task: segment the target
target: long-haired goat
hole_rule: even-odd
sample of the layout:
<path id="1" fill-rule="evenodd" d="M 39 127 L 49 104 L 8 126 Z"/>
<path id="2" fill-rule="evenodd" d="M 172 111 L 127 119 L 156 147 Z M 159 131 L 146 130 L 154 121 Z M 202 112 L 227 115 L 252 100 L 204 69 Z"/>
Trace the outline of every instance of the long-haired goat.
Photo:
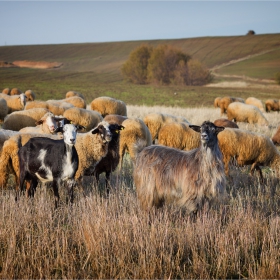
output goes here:
<path id="1" fill-rule="evenodd" d="M 168 147 L 157 145 L 153 145 L 145 148 L 138 154 L 134 168 L 134 180 L 138 197 L 142 208 L 148 210 L 154 206 L 158 208 L 165 204 L 174 204 L 185 210 L 188 213 L 194 213 L 203 207 L 205 203 L 209 204 L 214 198 L 224 194 L 226 180 L 221 152 L 218 145 L 217 134 L 225 129 L 222 127 L 218 127 L 206 120 L 201 126 L 190 125 L 190 127 L 196 131 L 201 133 L 201 143 L 200 147 L 189 151 L 183 151 Z"/>

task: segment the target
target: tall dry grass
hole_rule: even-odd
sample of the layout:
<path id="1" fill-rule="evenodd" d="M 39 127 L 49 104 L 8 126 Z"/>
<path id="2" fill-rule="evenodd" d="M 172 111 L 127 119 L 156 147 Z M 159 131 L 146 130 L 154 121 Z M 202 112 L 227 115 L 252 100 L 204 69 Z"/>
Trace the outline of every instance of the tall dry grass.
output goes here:
<path id="1" fill-rule="evenodd" d="M 207 214 L 202 211 L 196 221 L 184 216 L 176 209 L 171 206 L 154 212 L 149 215 L 140 209 L 133 185 L 132 173 L 133 167 L 130 160 L 127 156 L 123 169 L 113 174 L 112 181 L 112 192 L 108 198 L 103 194 L 104 177 L 98 187 L 88 182 L 88 192 L 85 197 L 78 189 L 75 194 L 75 203 L 71 206 L 65 204 L 66 193 L 61 189 L 61 205 L 55 212 L 53 194 L 48 188 L 40 187 L 32 200 L 23 197 L 16 203 L 13 189 L 2 190 L 0 196 L 0 277 L 5 279 L 70 278 L 133 279 L 178 278 L 192 279 L 203 278 L 246 278 L 257 279 L 280 278 L 279 236 L 280 232 L 280 188 L 278 179 L 273 176 L 269 169 L 265 169 L 265 183 L 260 183 L 259 178 L 248 176 L 248 167 L 231 169 L 233 180 L 227 182 L 228 201 L 214 206 Z M 200 108 L 193 109 L 128 107 L 128 114 L 140 117 L 152 110 L 185 116 L 191 123 L 200 124 L 206 119 L 213 120 L 220 115 L 218 109 Z M 268 135 L 272 133 L 273 128 L 249 127 Z M 276 128 L 275 114 L 266 116 Z"/>

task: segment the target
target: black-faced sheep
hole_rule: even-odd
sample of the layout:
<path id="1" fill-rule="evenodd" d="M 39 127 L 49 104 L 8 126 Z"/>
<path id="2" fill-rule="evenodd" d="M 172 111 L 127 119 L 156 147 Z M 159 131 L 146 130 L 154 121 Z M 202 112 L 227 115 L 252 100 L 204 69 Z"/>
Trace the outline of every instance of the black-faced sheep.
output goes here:
<path id="1" fill-rule="evenodd" d="M 219 106 L 221 110 L 221 116 L 227 112 L 227 109 L 229 105 L 230 104 L 234 102 L 239 102 L 244 103 L 244 99 L 236 97 L 233 97 L 228 96 L 221 98 L 219 102 Z"/>
<path id="2" fill-rule="evenodd" d="M 109 126 L 112 136 L 112 138 L 108 146 L 108 151 L 105 157 L 102 158 L 97 164 L 93 172 L 89 172 L 87 171 L 83 174 L 87 176 L 94 175 L 98 184 L 100 174 L 104 173 L 104 171 L 106 176 L 105 187 L 108 195 L 110 190 L 109 186 L 110 176 L 112 172 L 116 169 L 118 165 L 120 160 L 119 149 L 119 145 L 120 131 L 125 128 L 121 125 L 114 123 L 109 124 Z"/>
<path id="3" fill-rule="evenodd" d="M 6 100 L 2 98 L 0 98 L 0 122 L 3 122 L 4 118 L 7 116 L 8 112 L 8 108 Z"/>
<path id="4" fill-rule="evenodd" d="M 20 89 L 16 88 L 12 88 L 9 94 L 10 95 L 19 95 L 23 93 Z"/>
<path id="5" fill-rule="evenodd" d="M 224 195 L 225 184 L 226 182 L 223 162 L 222 161 L 222 154 L 219 148 L 217 134 L 225 128 L 217 127 L 212 123 L 208 122 L 204 122 L 201 127 L 190 125 L 191 128 L 201 133 L 201 144 L 199 148 L 187 152 L 159 145 L 154 145 L 144 148 L 137 156 L 133 176 L 140 204 L 143 209 L 150 210 L 153 206 L 160 207 L 164 204 L 174 204 L 183 209 L 188 213 L 196 212 L 202 208 L 206 202 L 207 205 L 215 198 Z"/>
<path id="6" fill-rule="evenodd" d="M 223 155 L 223 160 L 225 165 L 225 169 L 226 175 L 229 175 L 229 164 L 232 159 L 235 159 L 236 163 L 240 166 L 251 165 L 251 173 L 252 175 L 254 170 L 259 171 L 260 177 L 263 178 L 260 166 L 269 166 L 277 172 L 279 171 L 280 163 L 280 153 L 272 142 L 268 137 L 264 135 L 251 132 L 250 131 L 232 128 L 227 128 L 218 135 L 218 139 L 220 148 Z"/>
<path id="7" fill-rule="evenodd" d="M 250 97 L 245 100 L 245 104 L 252 105 L 256 106 L 261 112 L 265 112 L 264 106 L 262 101 L 254 97 Z"/>
<path id="8" fill-rule="evenodd" d="M 36 109 L 31 109 L 20 111 L 14 112 L 8 115 L 7 116 L 4 120 L 2 127 L 5 129 L 17 131 L 25 127 L 33 126 L 35 127 L 36 126 L 36 122 L 40 120 L 48 111 L 47 109 L 41 108 L 34 108 Z"/>
<path id="9" fill-rule="evenodd" d="M 275 111 L 279 112 L 280 110 L 280 101 L 275 99 L 269 99 L 265 101 L 265 106 L 266 112 Z"/>
<path id="10" fill-rule="evenodd" d="M 20 179 L 19 188 L 21 192 L 24 190 L 24 183 L 26 179 L 31 182 L 28 194 L 33 195 L 39 182 L 46 183 L 51 182 L 55 198 L 55 207 L 57 208 L 59 200 L 59 187 L 64 181 L 67 185 L 70 201 L 73 202 L 73 188 L 75 184 L 74 177 L 78 168 L 79 161 L 77 152 L 74 145 L 76 141 L 77 128 L 72 124 L 68 124 L 63 127 L 63 140 L 55 140 L 43 137 L 35 137 L 30 139 L 24 146 L 19 149 Z"/>
<path id="11" fill-rule="evenodd" d="M 26 98 L 24 94 L 23 93 L 19 95 L 14 95 L 12 96 L 1 93 L 0 94 L 0 98 L 1 98 L 5 99 L 7 103 L 8 111 L 9 114 L 15 111 L 25 110 L 24 109 L 24 108 L 26 104 Z"/>
<path id="12" fill-rule="evenodd" d="M 64 117 L 72 121 L 73 123 L 78 124 L 84 127 L 85 127 L 85 132 L 92 130 L 99 123 L 103 120 L 103 118 L 99 112 L 91 110 L 84 109 L 82 108 L 73 107 L 71 108 L 66 110 L 63 114 Z"/>
<path id="13" fill-rule="evenodd" d="M 224 118 L 218 118 L 220 119 L 216 119 L 213 123 L 217 126 L 228 127 L 235 128 L 239 128 L 237 124 L 234 122 Z"/>
<path id="14" fill-rule="evenodd" d="M 168 123 L 163 126 L 160 130 L 158 134 L 158 144 L 170 147 L 188 151 L 199 147 L 201 142 L 200 139 L 200 133 L 196 132 L 185 123 L 181 122 L 171 122 L 173 123 Z"/>
<path id="15" fill-rule="evenodd" d="M 35 99 L 35 94 L 32 90 L 28 89 L 30 90 L 26 90 L 24 94 L 25 94 L 26 98 L 27 103 L 29 101 L 34 101 Z"/>
<path id="16" fill-rule="evenodd" d="M 268 121 L 260 110 L 256 106 L 252 105 L 250 105 L 238 102 L 232 102 L 228 107 L 227 111 L 227 115 L 228 119 L 232 121 L 233 120 L 236 122 L 246 122 L 252 124 L 265 125 L 269 125 Z"/>
<path id="17" fill-rule="evenodd" d="M 110 97 L 105 96 L 101 96 L 103 97 L 100 97 L 93 99 L 90 105 L 91 109 L 99 112 L 103 117 L 103 118 L 107 115 L 111 114 L 115 114 L 120 115 L 127 116 L 127 110 L 126 105 L 123 101 L 115 99 Z"/>
<path id="18" fill-rule="evenodd" d="M 135 161 L 136 153 L 135 146 L 139 142 L 141 142 L 142 148 L 146 147 L 147 146 L 152 145 L 152 140 L 150 132 L 148 128 L 142 120 L 138 118 L 128 118 L 122 122 L 123 130 L 121 130 L 120 137 L 120 146 L 119 150 L 120 154 L 120 168 L 122 167 L 123 159 L 124 155 L 126 151 L 128 152 L 132 161 Z"/>
<path id="19" fill-rule="evenodd" d="M 162 126 L 167 123 L 174 122 L 184 122 L 188 124 L 191 124 L 183 117 L 177 117 L 172 115 L 159 113 L 149 113 L 151 114 L 147 114 L 144 118 L 144 122 L 148 128 L 151 134 L 152 138 L 152 142 L 155 143 L 155 141 L 158 137 L 158 133 Z"/>

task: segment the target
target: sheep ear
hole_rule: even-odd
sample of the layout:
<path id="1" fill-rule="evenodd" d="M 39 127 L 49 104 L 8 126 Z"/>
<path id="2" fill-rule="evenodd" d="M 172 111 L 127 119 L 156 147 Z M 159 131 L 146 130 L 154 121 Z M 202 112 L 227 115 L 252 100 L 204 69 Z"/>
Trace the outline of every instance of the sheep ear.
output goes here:
<path id="1" fill-rule="evenodd" d="M 37 125 L 39 125 L 43 123 L 43 120 L 40 120 L 34 123 Z"/>
<path id="2" fill-rule="evenodd" d="M 100 133 L 101 127 L 102 126 L 99 126 L 97 127 L 92 130 L 92 134 L 95 134 Z"/>
<path id="3" fill-rule="evenodd" d="M 76 128 L 79 130 L 86 130 L 86 127 L 81 125 L 76 125 Z"/>
<path id="4" fill-rule="evenodd" d="M 221 132 L 226 128 L 224 127 L 216 127 L 216 129 L 215 129 L 217 134 Z"/>
<path id="5" fill-rule="evenodd" d="M 201 126 L 191 125 L 188 126 L 194 130 L 194 131 L 199 132 L 200 132 L 200 130 Z"/>

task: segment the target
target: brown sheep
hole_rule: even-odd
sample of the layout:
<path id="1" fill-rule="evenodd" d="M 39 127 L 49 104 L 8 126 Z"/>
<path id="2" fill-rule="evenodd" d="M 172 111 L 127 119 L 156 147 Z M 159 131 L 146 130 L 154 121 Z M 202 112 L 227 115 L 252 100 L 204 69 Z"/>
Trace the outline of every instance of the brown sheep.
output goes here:
<path id="1" fill-rule="evenodd" d="M 251 175 L 253 175 L 253 171 L 256 170 L 258 171 L 261 178 L 263 178 L 260 166 L 269 166 L 277 172 L 279 171 L 280 161 L 280 153 L 272 142 L 267 136 L 260 134 L 255 133 L 245 130 L 231 128 L 227 128 L 222 132 L 218 136 L 219 145 L 223 155 L 223 160 L 225 165 L 225 169 L 226 175 L 229 175 L 229 164 L 232 159 L 235 159 L 238 166 L 251 165 Z"/>
<path id="2" fill-rule="evenodd" d="M 214 107 L 217 108 L 219 107 L 219 103 L 221 99 L 221 97 L 216 97 L 214 101 Z"/>
<path id="3" fill-rule="evenodd" d="M 137 194 L 141 207 L 149 211 L 154 206 L 158 208 L 164 205 L 164 203 L 170 204 L 174 204 L 180 208 L 182 208 L 188 213 L 194 213 L 210 203 L 214 199 L 224 195 L 226 182 L 224 167 L 222 160 L 222 154 L 219 148 L 217 136 L 224 128 L 222 127 L 216 127 L 212 122 L 204 122 L 201 127 L 190 125 L 194 130 L 201 133 L 201 144 L 199 148 L 189 151 L 184 151 L 159 145 L 154 145 L 144 148 L 137 156 L 133 176 Z"/>
<path id="4" fill-rule="evenodd" d="M 11 90 L 10 88 L 4 88 L 2 91 L 2 93 L 9 95 Z"/>
<path id="5" fill-rule="evenodd" d="M 214 122 L 215 125 L 218 126 L 226 127 L 235 128 L 239 128 L 237 124 L 234 122 L 224 118 L 219 118 L 221 119 L 216 119 Z"/>
<path id="6" fill-rule="evenodd" d="M 280 101 L 275 99 L 269 99 L 265 101 L 265 106 L 266 112 L 275 111 L 279 112 L 280 110 Z"/>
<path id="7" fill-rule="evenodd" d="M 23 93 L 20 89 L 16 88 L 12 88 L 9 94 L 10 95 L 19 95 Z"/>
<path id="8" fill-rule="evenodd" d="M 242 98 L 226 96 L 226 97 L 221 98 L 219 102 L 219 106 L 221 110 L 221 116 L 227 112 L 227 109 L 230 103 L 235 102 L 239 102 L 244 103 L 244 100 Z"/>
<path id="9" fill-rule="evenodd" d="M 274 144 L 274 145 L 279 146 L 280 146 L 280 126 L 278 126 L 277 130 L 273 136 L 272 135 L 272 139 L 271 139 Z"/>
<path id="10" fill-rule="evenodd" d="M 106 115 L 104 118 L 104 121 L 106 121 L 110 124 L 117 123 L 115 124 L 121 125 L 125 119 L 126 120 L 129 117 L 120 115 L 112 114 L 108 114 L 110 115 Z"/>
<path id="11" fill-rule="evenodd" d="M 188 151 L 199 147 L 200 143 L 200 134 L 189 127 L 189 125 L 183 122 L 171 122 L 173 123 L 168 123 L 163 126 L 160 130 L 158 134 L 158 144 L 170 147 Z"/>
<path id="12" fill-rule="evenodd" d="M 126 105 L 123 101 L 115 99 L 110 97 L 104 96 L 96 98 L 90 104 L 91 109 L 97 111 L 104 117 L 109 114 L 116 114 L 120 115 L 127 116 L 127 110 Z"/>

